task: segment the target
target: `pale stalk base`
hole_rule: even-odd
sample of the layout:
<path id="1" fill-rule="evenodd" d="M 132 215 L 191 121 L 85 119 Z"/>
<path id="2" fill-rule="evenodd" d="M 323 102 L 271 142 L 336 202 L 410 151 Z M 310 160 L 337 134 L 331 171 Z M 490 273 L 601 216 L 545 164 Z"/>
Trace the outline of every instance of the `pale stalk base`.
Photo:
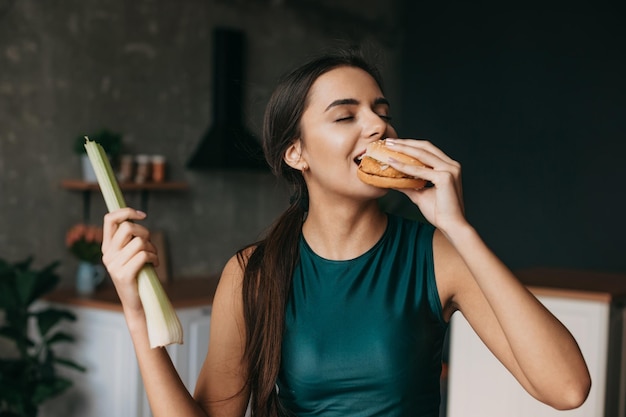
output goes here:
<path id="1" fill-rule="evenodd" d="M 140 298 L 145 312 L 149 339 L 151 348 L 166 346 L 173 343 L 183 344 L 183 333 L 181 324 L 178 317 L 157 276 L 152 265 L 147 264 L 141 270 L 138 277 L 138 289 Z"/>

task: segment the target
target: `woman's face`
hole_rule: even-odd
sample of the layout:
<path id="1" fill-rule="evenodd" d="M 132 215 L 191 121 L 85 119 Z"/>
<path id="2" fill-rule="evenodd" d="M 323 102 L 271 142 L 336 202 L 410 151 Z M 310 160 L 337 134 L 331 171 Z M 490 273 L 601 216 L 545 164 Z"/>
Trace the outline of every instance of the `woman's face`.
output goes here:
<path id="1" fill-rule="evenodd" d="M 303 173 L 311 196 L 317 187 L 325 192 L 335 192 L 343 194 L 366 193 L 373 196 L 381 196 L 385 191 L 362 183 L 357 177 L 358 157 L 363 154 L 368 143 L 388 137 L 398 137 L 390 123 L 389 105 L 375 80 L 363 69 L 352 67 L 338 67 L 324 74 L 315 81 L 309 92 L 306 108 L 301 119 L 300 155 L 302 160 L 308 167 Z"/>

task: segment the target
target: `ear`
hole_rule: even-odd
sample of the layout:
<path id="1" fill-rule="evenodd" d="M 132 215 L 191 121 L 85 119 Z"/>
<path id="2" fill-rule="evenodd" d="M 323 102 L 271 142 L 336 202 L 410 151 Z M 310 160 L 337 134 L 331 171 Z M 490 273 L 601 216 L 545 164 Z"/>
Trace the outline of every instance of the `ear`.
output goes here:
<path id="1" fill-rule="evenodd" d="M 301 139 L 295 139 L 292 143 L 286 150 L 283 158 L 286 163 L 291 167 L 298 170 L 305 170 L 308 165 L 302 157 L 302 144 Z"/>

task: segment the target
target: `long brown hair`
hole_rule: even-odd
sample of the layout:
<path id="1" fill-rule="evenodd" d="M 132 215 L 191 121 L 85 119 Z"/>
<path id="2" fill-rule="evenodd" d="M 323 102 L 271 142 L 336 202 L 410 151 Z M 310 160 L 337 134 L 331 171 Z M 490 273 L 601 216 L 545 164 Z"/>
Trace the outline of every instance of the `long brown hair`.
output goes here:
<path id="1" fill-rule="evenodd" d="M 299 240 L 302 226 L 308 207 L 308 191 L 301 172 L 287 165 L 283 158 L 286 150 L 296 139 L 301 138 L 300 120 L 308 104 L 309 89 L 318 77 L 335 68 L 345 66 L 361 68 L 370 74 L 382 88 L 382 80 L 377 70 L 367 62 L 361 52 L 346 50 L 314 59 L 291 72 L 281 80 L 270 99 L 266 108 L 263 131 L 263 145 L 265 157 L 275 176 L 285 179 L 292 189 L 290 205 L 271 227 L 263 240 L 238 252 L 237 256 L 244 271 L 243 290 L 244 314 L 246 333 L 245 358 L 247 365 L 248 382 L 251 390 L 251 407 L 254 417 L 273 417 L 287 414 L 282 409 L 275 389 L 281 361 L 281 348 L 284 328 L 285 310 L 291 287 L 292 276 L 299 257 Z M 252 246 L 253 250 L 249 257 L 245 255 Z"/>

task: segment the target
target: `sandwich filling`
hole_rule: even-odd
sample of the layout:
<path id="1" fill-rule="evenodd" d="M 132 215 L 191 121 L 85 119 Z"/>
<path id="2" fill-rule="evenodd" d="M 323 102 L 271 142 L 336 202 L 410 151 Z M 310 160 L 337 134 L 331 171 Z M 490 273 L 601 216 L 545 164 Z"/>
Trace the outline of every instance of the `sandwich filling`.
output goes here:
<path id="1" fill-rule="evenodd" d="M 361 160 L 359 164 L 359 169 L 367 174 L 390 178 L 416 178 L 399 171 L 387 164 L 377 160 L 369 156 L 364 155 Z"/>

